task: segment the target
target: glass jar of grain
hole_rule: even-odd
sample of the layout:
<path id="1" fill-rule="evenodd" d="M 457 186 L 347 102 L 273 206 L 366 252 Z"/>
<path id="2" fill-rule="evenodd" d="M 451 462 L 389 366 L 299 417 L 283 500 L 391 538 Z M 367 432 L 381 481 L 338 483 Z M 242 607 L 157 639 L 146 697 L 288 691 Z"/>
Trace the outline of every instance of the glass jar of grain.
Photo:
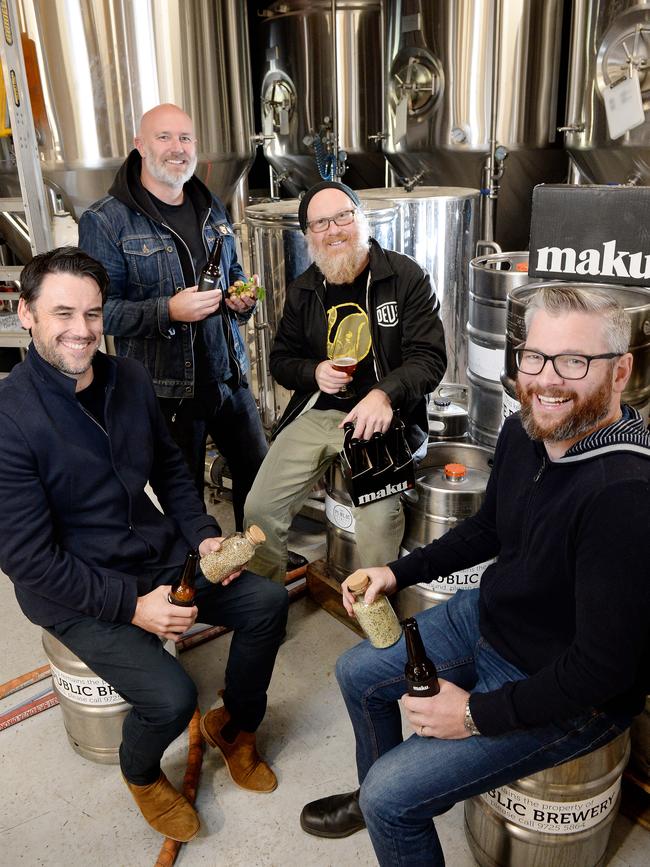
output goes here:
<path id="1" fill-rule="evenodd" d="M 403 632 L 398 619 L 389 601 L 383 594 L 379 594 L 373 602 L 368 605 L 364 600 L 364 595 L 370 584 L 370 580 L 367 574 L 362 570 L 356 570 L 347 580 L 347 587 L 355 597 L 355 601 L 352 606 L 359 623 L 373 646 L 377 648 L 386 648 L 397 642 Z"/>
<path id="2" fill-rule="evenodd" d="M 245 566 L 251 559 L 258 545 L 265 541 L 266 537 L 263 531 L 257 525 L 252 525 L 243 532 L 233 532 L 222 539 L 220 549 L 209 553 L 202 557 L 200 563 L 201 569 L 205 577 L 212 583 L 218 584 L 229 575 Z"/>

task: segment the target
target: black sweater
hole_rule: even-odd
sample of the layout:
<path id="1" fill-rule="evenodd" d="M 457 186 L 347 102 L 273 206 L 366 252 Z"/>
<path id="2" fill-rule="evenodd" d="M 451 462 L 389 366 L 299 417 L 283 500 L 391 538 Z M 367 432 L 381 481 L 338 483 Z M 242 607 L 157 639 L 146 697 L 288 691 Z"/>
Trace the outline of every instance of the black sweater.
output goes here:
<path id="1" fill-rule="evenodd" d="M 507 420 L 497 445 L 494 464 L 482 510 L 439 539 L 390 565 L 401 587 L 435 578 L 495 557 L 499 558 L 482 576 L 480 592 L 480 633 L 502 656 L 530 675 L 524 680 L 506 683 L 496 691 L 472 694 L 469 707 L 481 733 L 494 736 L 515 729 L 565 720 L 592 708 L 639 713 L 648 688 L 650 612 L 650 448 L 646 445 L 624 449 L 601 448 L 551 462 L 542 444 L 530 441 L 516 415 Z"/>

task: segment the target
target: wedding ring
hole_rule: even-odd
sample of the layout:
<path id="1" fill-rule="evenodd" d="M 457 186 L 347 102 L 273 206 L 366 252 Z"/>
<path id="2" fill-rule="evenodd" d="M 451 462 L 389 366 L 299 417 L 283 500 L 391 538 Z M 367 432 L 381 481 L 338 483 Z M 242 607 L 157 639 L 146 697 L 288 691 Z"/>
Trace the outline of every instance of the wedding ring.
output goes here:
<path id="1" fill-rule="evenodd" d="M 420 736 L 424 736 L 424 725 L 421 725 L 420 728 Z"/>

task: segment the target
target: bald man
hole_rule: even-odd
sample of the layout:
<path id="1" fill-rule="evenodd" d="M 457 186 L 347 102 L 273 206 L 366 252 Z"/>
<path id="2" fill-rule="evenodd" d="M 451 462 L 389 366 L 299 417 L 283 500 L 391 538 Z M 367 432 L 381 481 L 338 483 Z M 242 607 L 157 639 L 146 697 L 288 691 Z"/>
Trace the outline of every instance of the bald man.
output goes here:
<path id="1" fill-rule="evenodd" d="M 222 291 L 237 280 L 246 278 L 237 259 L 234 234 L 223 205 L 194 174 L 197 164 L 197 142 L 191 118 L 177 106 L 163 103 L 144 114 L 134 141 L 135 147 L 120 168 L 108 195 L 94 204 L 81 216 L 79 245 L 106 267 L 111 281 L 104 310 L 105 333 L 115 336 L 116 354 L 136 358 L 146 366 L 153 379 L 156 393 L 173 439 L 182 450 L 199 492 L 203 494 L 205 443 L 209 433 L 230 467 L 233 484 L 233 507 L 237 529 L 242 529 L 244 502 L 267 449 L 261 421 L 246 378 L 248 362 L 239 327 L 252 313 L 252 299 L 226 298 L 224 303 Z M 197 293 L 198 277 L 218 236 L 225 240 L 221 257 L 222 287 Z"/>

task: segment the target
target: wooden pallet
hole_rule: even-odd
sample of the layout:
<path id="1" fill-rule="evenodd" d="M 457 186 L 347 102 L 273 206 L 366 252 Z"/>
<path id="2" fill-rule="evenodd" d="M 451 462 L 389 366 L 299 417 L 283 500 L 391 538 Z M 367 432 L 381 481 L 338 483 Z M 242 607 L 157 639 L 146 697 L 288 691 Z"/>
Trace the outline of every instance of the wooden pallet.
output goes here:
<path id="1" fill-rule="evenodd" d="M 326 562 L 321 559 L 308 564 L 306 575 L 307 592 L 314 601 L 330 614 L 360 636 L 365 637 L 357 621 L 349 616 L 343 605 L 340 582 L 333 577 L 329 575 Z"/>

